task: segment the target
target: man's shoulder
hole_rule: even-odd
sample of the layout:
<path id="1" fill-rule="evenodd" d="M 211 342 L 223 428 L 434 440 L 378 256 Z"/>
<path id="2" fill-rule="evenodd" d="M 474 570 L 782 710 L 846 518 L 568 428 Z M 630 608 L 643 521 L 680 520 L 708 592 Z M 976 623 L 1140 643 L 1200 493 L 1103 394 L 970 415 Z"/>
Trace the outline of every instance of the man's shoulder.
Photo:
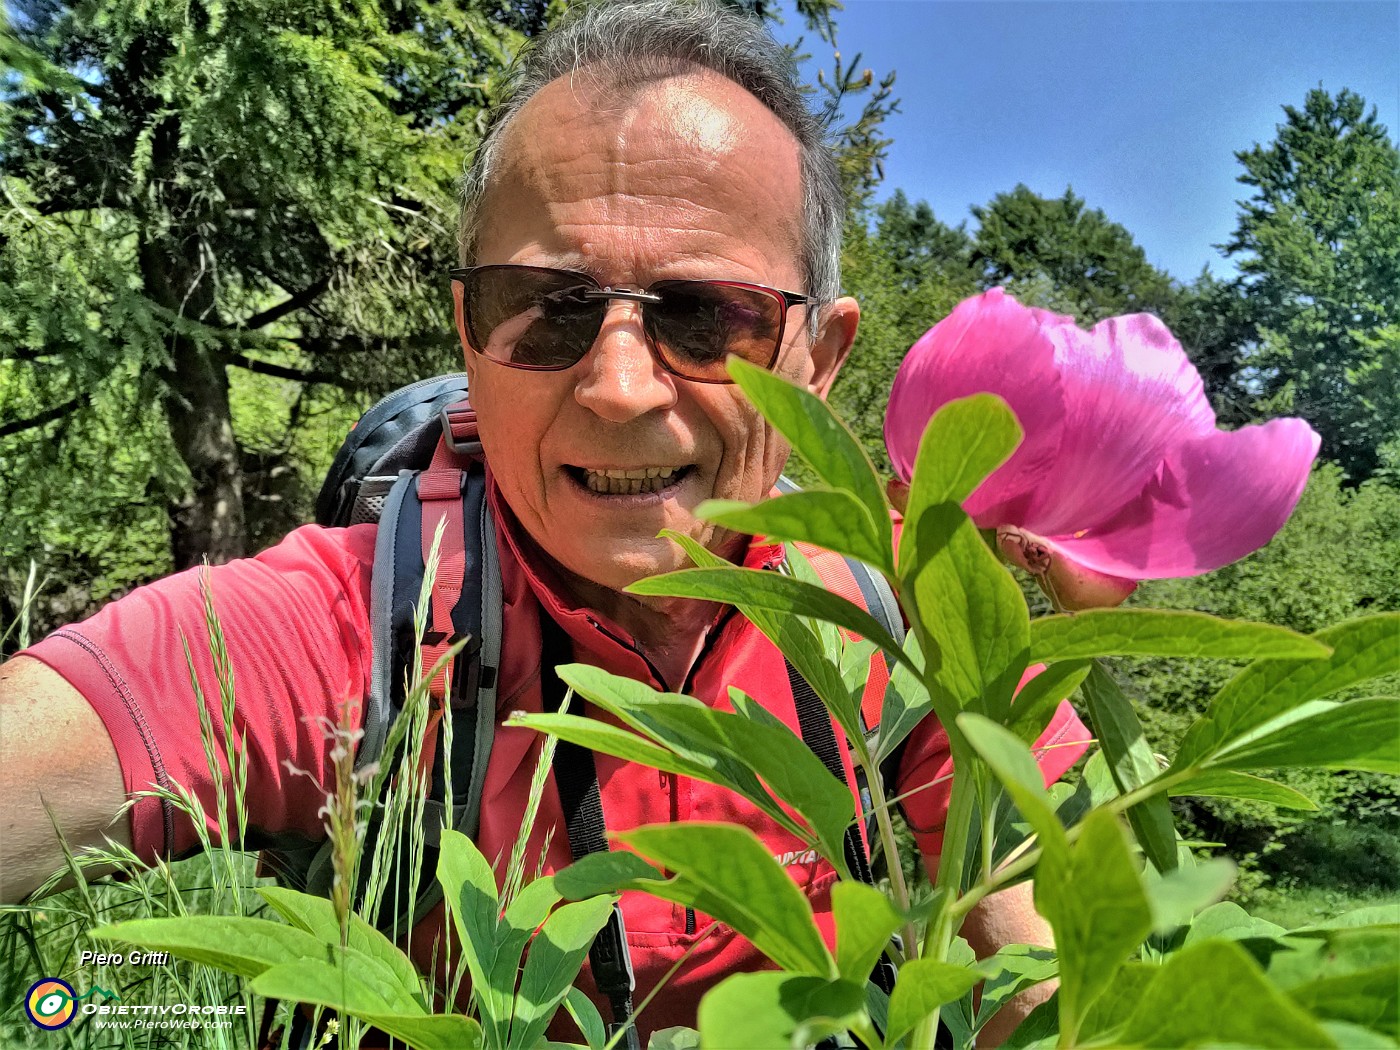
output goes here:
<path id="1" fill-rule="evenodd" d="M 309 569 L 314 566 L 322 566 L 345 578 L 368 574 L 373 568 L 377 527 L 371 523 L 341 528 L 332 528 L 315 525 L 308 525 L 297 528 L 276 544 L 258 553 L 251 561 L 266 567 L 281 570 Z"/>

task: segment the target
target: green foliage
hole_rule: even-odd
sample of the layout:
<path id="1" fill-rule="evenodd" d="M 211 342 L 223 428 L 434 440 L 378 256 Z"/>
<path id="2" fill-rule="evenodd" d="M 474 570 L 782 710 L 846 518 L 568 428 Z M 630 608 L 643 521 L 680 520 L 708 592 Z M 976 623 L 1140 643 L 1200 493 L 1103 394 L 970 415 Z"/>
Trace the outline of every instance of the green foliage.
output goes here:
<path id="1" fill-rule="evenodd" d="M 442 835 L 439 874 L 472 978 L 482 1022 L 451 1012 L 434 1014 L 427 984 L 403 952 L 356 914 L 350 914 L 348 941 L 333 902 L 280 888 L 260 891 L 286 922 L 250 917 L 205 915 L 137 920 L 91 930 L 91 939 L 123 942 L 158 950 L 252 980 L 252 989 L 269 998 L 313 1004 L 359 1019 L 419 1050 L 465 1050 L 474 1046 L 518 1050 L 537 1046 L 547 1024 L 566 997 L 594 938 L 612 911 L 612 897 L 596 896 L 556 908 L 560 898 L 550 877 L 531 882 L 502 909 L 491 867 L 467 837 L 445 830 Z"/>
<path id="2" fill-rule="evenodd" d="M 25 523 L 7 532 L 6 543 L 21 560 L 45 542 L 59 549 L 53 569 L 65 585 L 97 581 L 97 597 L 168 569 L 244 553 L 305 518 L 308 496 L 324 466 L 324 432 L 344 430 L 367 394 L 451 366 L 455 353 L 439 275 L 451 260 L 454 182 L 496 75 L 520 38 L 512 24 L 535 21 L 510 4 L 438 2 L 325 8 L 248 3 L 21 5 L 6 35 L 6 53 L 23 56 L 34 77 L 6 79 L 0 95 L 0 395 L 6 519 Z M 115 566 L 108 551 L 125 518 L 133 522 Z M 86 487 L 85 498 L 52 499 L 70 478 Z"/>
<path id="3" fill-rule="evenodd" d="M 947 729 L 956 770 L 933 895 L 925 907 L 913 908 L 887 814 L 879 825 L 889 865 L 893 908 L 876 908 L 863 887 L 836 900 L 837 957 L 822 944 L 809 903 L 752 831 L 720 825 L 658 825 L 615 835 L 630 852 L 589 856 L 556 879 L 568 897 L 635 889 L 703 911 L 744 934 L 786 972 L 731 977 L 701 1001 L 700 1045 L 741 1038 L 756 1045 L 784 1045 L 848 1031 L 869 1045 L 929 1047 L 943 1008 L 960 1046 L 988 1019 L 964 1004 L 965 992 L 992 977 L 1014 986 L 1032 972 L 1061 979 L 1054 1006 L 1029 1025 L 1030 1039 L 1058 1034 L 1059 1044 L 1196 1045 L 1201 1042 L 1331 1046 L 1390 1034 L 1395 1004 L 1385 985 L 1400 965 L 1381 916 L 1357 918 L 1353 962 L 1328 969 L 1330 955 L 1269 926 L 1213 909 L 1235 870 L 1227 860 L 1197 866 L 1175 839 L 1167 797 L 1192 788 L 1280 800 L 1287 790 L 1238 772 L 1260 755 L 1308 766 L 1373 762 L 1374 740 L 1341 731 L 1303 732 L 1318 719 L 1362 727 L 1394 725 L 1396 702 L 1353 700 L 1338 707 L 1321 698 L 1400 669 L 1400 616 L 1378 614 L 1305 635 L 1280 628 L 1134 609 L 1030 620 L 1017 588 L 956 502 L 1015 447 L 1016 430 L 1003 403 L 981 395 L 944 406 L 920 446 L 895 582 L 917 645 L 906 650 L 879 640 L 902 674 L 894 717 L 920 692 Z M 843 817 L 826 809 L 831 777 L 785 775 L 777 755 L 799 738 L 737 689 L 733 716 L 590 668 L 569 667 L 563 676 L 627 728 L 558 715 L 516 715 L 511 724 L 530 726 L 633 760 L 651 753 L 660 769 L 684 770 L 743 794 L 776 820 L 795 812 L 808 826 L 799 833 L 847 878 L 839 831 L 859 816 L 846 796 Z M 851 716 L 848 646 L 829 627 L 850 620 L 848 611 L 791 594 L 776 601 L 751 570 L 720 567 L 714 557 L 696 549 L 697 568 L 650 580 L 639 591 L 728 601 L 748 611 L 796 665 L 813 665 L 820 695 L 847 735 L 880 817 L 887 806 L 878 766 Z M 1155 758 L 1133 706 L 1107 673 L 1085 661 L 1103 653 L 1247 657 L 1254 661 L 1214 694 L 1169 763 Z M 1080 685 L 1103 750 L 1074 800 L 1046 791 L 1037 762 L 1016 732 L 1010 693 L 1033 651 L 1053 662 L 1048 697 Z M 989 892 L 1032 873 L 1036 905 L 1055 930 L 1055 964 L 1009 952 L 1005 964 L 969 965 L 954 937 L 964 916 Z M 825 407 L 798 388 L 764 382 L 757 401 L 825 481 L 864 509 L 867 480 Z M 904 917 L 904 942 L 885 946 L 899 973 L 892 997 L 859 1001 L 852 979 Z M 1271 939 L 1261 965 L 1234 942 L 1240 937 Z M 1012 804 L 1035 835 L 1030 840 L 995 815 Z M 851 931 L 862 913 L 871 925 L 857 940 Z M 929 922 L 921 939 L 910 929 L 916 916 Z M 787 515 L 785 527 L 800 533 L 800 515 Z"/>
<path id="4" fill-rule="evenodd" d="M 1366 480 L 1382 466 L 1382 446 L 1400 435 L 1400 400 L 1393 377 L 1400 371 L 1400 312 L 1394 290 L 1400 286 L 1400 150 L 1362 98 L 1346 88 L 1334 96 L 1319 88 L 1310 90 L 1301 108 L 1288 105 L 1274 141 L 1235 154 L 1245 169 L 1238 181 L 1251 189 L 1226 250 L 1240 267 L 1260 345 L 1250 361 L 1262 385 L 1264 411 L 1302 415 L 1323 435 L 1323 455 L 1341 464 L 1353 481 Z"/>
<path id="5" fill-rule="evenodd" d="M 1160 312 L 1172 294 L 1169 276 L 1151 266 L 1126 229 L 1110 220 L 1100 209 L 1091 209 L 1068 188 L 1062 198 L 1042 198 L 1021 184 L 1010 192 L 998 194 L 987 205 L 971 209 L 979 224 L 971 255 L 984 287 L 1005 285 L 1024 302 L 1068 313 L 1087 323 L 1125 312 Z"/>
<path id="6" fill-rule="evenodd" d="M 847 293 L 855 297 L 861 306 L 861 322 L 850 359 L 842 369 L 831 395 L 831 404 L 848 423 L 884 475 L 890 472 L 883 440 L 883 422 L 890 386 L 899 364 L 915 340 L 977 288 L 961 242 L 929 213 L 926 224 L 900 206 L 886 202 L 877 212 L 873 230 L 867 226 L 867 214 L 858 213 L 847 226 L 843 250 L 843 272 Z M 797 470 L 792 473 L 805 483 L 810 477 Z"/>
<path id="7" fill-rule="evenodd" d="M 1394 538 L 1400 528 L 1400 492 L 1379 480 L 1348 489 L 1337 466 L 1316 468 L 1294 514 L 1269 546 L 1230 566 L 1200 578 L 1144 582 L 1129 604 L 1195 610 L 1232 619 L 1264 621 L 1306 633 L 1364 613 L 1400 610 L 1400 579 Z M 1194 838 L 1228 843 L 1230 854 L 1250 867 L 1252 880 L 1272 878 L 1304 890 L 1307 886 L 1400 889 L 1392 861 L 1400 857 L 1400 813 L 1394 803 L 1400 784 L 1394 776 L 1349 771 L 1333 772 L 1295 768 L 1272 772 L 1266 767 L 1258 771 L 1313 800 L 1322 813 L 1285 812 L 1235 796 L 1198 797 L 1177 802 L 1177 809 L 1195 828 Z M 1141 714 L 1152 749 L 1166 750 L 1239 666 L 1227 662 L 1125 661 L 1123 683 Z M 1400 678 L 1390 675 L 1342 693 L 1344 717 L 1350 717 L 1349 700 L 1400 693 Z M 1366 737 L 1347 737 L 1347 741 L 1368 740 L 1383 753 L 1387 737 L 1378 732 Z M 1319 762 L 1324 739 L 1318 736 Z"/>

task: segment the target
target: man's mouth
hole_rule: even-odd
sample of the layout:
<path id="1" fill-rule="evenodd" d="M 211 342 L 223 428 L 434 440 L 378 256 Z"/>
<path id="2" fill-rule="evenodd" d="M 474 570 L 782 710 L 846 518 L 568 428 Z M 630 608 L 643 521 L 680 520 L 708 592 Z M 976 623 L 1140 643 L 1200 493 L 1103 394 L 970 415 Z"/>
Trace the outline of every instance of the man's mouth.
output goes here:
<path id="1" fill-rule="evenodd" d="M 566 467 L 569 475 L 592 492 L 604 495 L 634 495 L 660 492 L 677 483 L 692 470 L 691 466 L 648 466 L 624 469 L 595 469 L 579 467 Z"/>

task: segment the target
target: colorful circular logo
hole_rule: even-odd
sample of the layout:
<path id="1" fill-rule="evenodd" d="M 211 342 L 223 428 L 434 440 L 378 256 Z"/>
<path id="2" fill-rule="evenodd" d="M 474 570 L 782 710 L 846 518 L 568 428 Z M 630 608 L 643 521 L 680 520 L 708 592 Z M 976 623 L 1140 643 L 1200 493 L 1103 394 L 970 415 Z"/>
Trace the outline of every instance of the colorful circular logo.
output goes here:
<path id="1" fill-rule="evenodd" d="M 58 1030 L 68 1025 L 74 1017 L 76 995 L 71 985 L 61 979 L 45 977 L 39 980 L 28 991 L 25 1001 L 26 1014 L 33 1024 L 45 1030 Z"/>

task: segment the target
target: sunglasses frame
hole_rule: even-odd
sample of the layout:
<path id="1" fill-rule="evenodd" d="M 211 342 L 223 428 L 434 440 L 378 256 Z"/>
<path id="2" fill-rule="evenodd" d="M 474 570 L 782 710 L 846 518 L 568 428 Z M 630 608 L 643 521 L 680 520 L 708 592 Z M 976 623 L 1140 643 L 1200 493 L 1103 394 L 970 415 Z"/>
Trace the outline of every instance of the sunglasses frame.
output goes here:
<path id="1" fill-rule="evenodd" d="M 774 347 L 763 368 L 771 372 L 782 350 L 788 310 L 795 306 L 815 304 L 816 300 L 810 296 L 749 282 L 701 279 L 667 279 L 642 288 L 605 286 L 588 273 L 564 269 L 516 264 L 488 264 L 479 266 L 450 268 L 448 272 L 451 283 L 463 285 L 460 334 L 463 341 L 474 353 L 497 364 L 525 371 L 564 371 L 575 366 L 587 356 L 602 330 L 603 320 L 588 347 L 577 361 L 562 365 L 532 365 L 506 361 L 486 354 L 477 348 L 471 334 L 470 308 L 465 291 L 465 283 L 474 273 L 485 270 L 533 271 L 574 278 L 586 289 L 583 299 L 602 301 L 623 300 L 643 305 L 643 330 L 646 335 L 646 344 L 653 358 L 665 372 L 685 381 L 716 385 L 733 384 L 732 378 L 702 378 L 686 375 L 671 367 L 654 344 L 645 321 L 645 304 L 660 304 L 663 298 L 650 290 L 656 286 L 682 283 L 734 288 L 760 293 L 776 301 L 780 308 Z"/>

